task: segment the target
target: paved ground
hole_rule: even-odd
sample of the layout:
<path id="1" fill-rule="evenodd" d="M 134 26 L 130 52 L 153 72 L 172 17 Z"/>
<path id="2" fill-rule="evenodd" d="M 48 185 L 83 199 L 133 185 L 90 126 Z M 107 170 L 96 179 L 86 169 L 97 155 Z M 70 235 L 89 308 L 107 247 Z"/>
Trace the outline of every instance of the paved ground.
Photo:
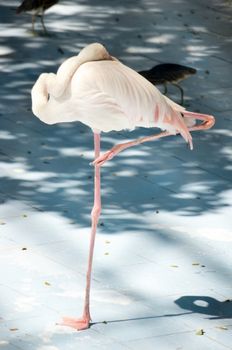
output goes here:
<path id="1" fill-rule="evenodd" d="M 26 15 L 16 16 L 14 10 L 19 1 L 9 1 L 0 3 L 0 49 L 1 81 L 0 167 L 1 171 L 0 208 L 0 349 L 9 350 L 77 350 L 100 349 L 217 350 L 232 349 L 232 218 L 232 152 L 231 147 L 232 125 L 232 86 L 231 3 L 217 0 L 184 0 L 172 1 L 164 0 L 114 1 L 98 0 L 62 1 L 47 12 L 46 23 L 51 36 L 33 36 L 29 33 L 30 17 Z M 218 123 L 211 131 L 194 134 L 194 151 L 190 151 L 179 136 L 125 151 L 104 167 L 102 172 L 103 184 L 103 210 L 97 235 L 91 307 L 93 324 L 88 331 L 78 332 L 56 325 L 63 315 L 79 316 L 82 310 L 92 197 L 92 169 L 88 164 L 93 158 L 92 132 L 81 123 L 52 126 L 44 125 L 31 114 L 30 89 L 40 73 L 55 70 L 64 59 L 79 52 L 82 47 L 94 41 L 102 41 L 112 53 L 134 69 L 146 69 L 159 62 L 175 62 L 189 65 L 198 69 L 198 74 L 182 83 L 186 93 L 185 104 L 191 110 L 214 114 Z M 130 133 L 109 133 L 102 138 L 104 151 L 124 139 L 151 134 L 152 130 L 140 130 Z M 178 102 L 178 92 L 173 88 L 170 95 Z"/>

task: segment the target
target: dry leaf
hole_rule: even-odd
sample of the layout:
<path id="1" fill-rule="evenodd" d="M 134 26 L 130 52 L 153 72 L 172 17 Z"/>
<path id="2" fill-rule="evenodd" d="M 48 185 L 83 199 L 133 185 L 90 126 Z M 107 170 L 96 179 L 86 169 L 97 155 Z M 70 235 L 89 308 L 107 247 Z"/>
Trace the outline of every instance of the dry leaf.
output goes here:
<path id="1" fill-rule="evenodd" d="M 51 286 L 52 285 L 48 282 L 46 281 L 43 283 L 47 286 Z"/>
<path id="2" fill-rule="evenodd" d="M 109 252 L 105 252 L 107 253 L 104 253 L 104 255 L 109 255 Z"/>
<path id="3" fill-rule="evenodd" d="M 205 333 L 203 329 L 200 329 L 196 331 L 196 335 L 204 335 L 204 333 Z"/>
<path id="4" fill-rule="evenodd" d="M 18 331 L 18 328 L 10 328 L 10 331 Z"/>

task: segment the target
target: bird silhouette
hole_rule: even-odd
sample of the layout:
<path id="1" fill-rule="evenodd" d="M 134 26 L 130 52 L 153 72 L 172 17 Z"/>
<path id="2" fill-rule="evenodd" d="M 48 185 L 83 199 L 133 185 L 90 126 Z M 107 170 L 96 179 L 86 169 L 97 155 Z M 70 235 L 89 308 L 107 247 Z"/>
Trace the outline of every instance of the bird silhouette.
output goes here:
<path id="1" fill-rule="evenodd" d="M 32 99 L 32 111 L 40 120 L 48 124 L 80 121 L 93 129 L 94 139 L 95 159 L 93 163 L 95 171 L 94 182 L 94 202 L 91 214 L 92 222 L 86 285 L 83 316 L 79 319 L 65 317 L 62 324 L 79 330 L 88 328 L 91 320 L 89 307 L 91 275 L 95 236 L 101 209 L 100 176 L 100 168 L 107 161 L 123 150 L 141 143 L 158 139 L 173 134 L 180 133 L 192 149 L 192 139 L 190 131 L 212 128 L 215 117 L 187 111 L 185 109 L 164 96 L 149 82 L 136 72 L 123 64 L 108 53 L 104 46 L 98 43 L 87 45 L 77 56 L 69 58 L 59 67 L 57 74 L 51 73 L 42 73 L 35 83 L 31 91 Z M 119 144 L 100 156 L 100 133 L 115 130 L 133 129 L 140 126 L 150 128 L 157 127 L 166 130 L 158 134 Z M 187 120 L 198 119 L 204 122 L 187 128 Z"/>
<path id="2" fill-rule="evenodd" d="M 166 63 L 162 64 L 159 64 L 155 66 L 149 70 L 140 71 L 139 74 L 140 74 L 148 80 L 154 85 L 164 85 L 165 90 L 164 92 L 166 95 L 167 91 L 167 83 L 171 84 L 175 86 L 180 90 L 181 94 L 181 103 L 183 106 L 184 96 L 184 91 L 183 89 L 178 83 L 183 80 L 192 75 L 196 74 L 196 69 L 189 67 L 177 64 L 171 63 Z"/>
<path id="3" fill-rule="evenodd" d="M 19 14 L 22 12 L 28 12 L 32 14 L 32 32 L 35 33 L 34 25 L 35 23 L 36 16 L 40 17 L 44 33 L 47 34 L 47 31 L 43 19 L 44 13 L 47 9 L 56 4 L 60 0 L 23 0 L 21 5 L 17 8 L 16 13 Z"/>

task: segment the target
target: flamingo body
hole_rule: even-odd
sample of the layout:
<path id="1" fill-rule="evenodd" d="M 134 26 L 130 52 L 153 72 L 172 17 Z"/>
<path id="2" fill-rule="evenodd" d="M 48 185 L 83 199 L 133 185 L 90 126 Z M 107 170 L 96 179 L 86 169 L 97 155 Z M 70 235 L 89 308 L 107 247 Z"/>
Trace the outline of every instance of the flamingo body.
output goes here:
<path id="1" fill-rule="evenodd" d="M 192 139 L 189 131 L 210 128 L 214 123 L 214 117 L 197 113 L 189 112 L 163 95 L 148 81 L 143 77 L 111 56 L 101 44 L 95 43 L 86 47 L 76 56 L 69 58 L 61 65 L 56 74 L 50 73 L 41 74 L 32 89 L 32 111 L 42 121 L 48 124 L 79 121 L 89 126 L 94 132 L 95 161 L 93 163 L 95 168 L 94 187 L 94 203 L 91 215 L 91 235 L 86 283 L 85 300 L 82 319 L 64 318 L 62 324 L 80 330 L 88 328 L 91 320 L 89 308 L 91 273 L 95 238 L 97 226 L 101 210 L 100 181 L 100 167 L 107 161 L 111 159 L 118 153 L 127 148 L 173 134 L 180 133 L 192 149 Z M 107 132 L 114 130 L 133 129 L 140 126 L 150 128 L 157 127 L 166 130 L 158 134 L 117 145 L 104 154 L 100 156 L 100 131 Z M 204 121 L 203 125 L 186 126 L 194 117 Z"/>
<path id="2" fill-rule="evenodd" d="M 111 56 L 107 57 L 93 61 L 91 55 L 87 56 L 83 62 L 78 55 L 71 58 L 64 62 L 56 74 L 50 73 L 45 73 L 41 75 L 32 90 L 32 109 L 35 115 L 47 124 L 53 124 L 63 122 L 68 122 L 79 121 L 89 126 L 91 129 L 106 132 L 114 130 L 117 131 L 127 129 L 132 130 L 137 127 L 158 127 L 173 134 L 180 132 L 186 141 L 192 145 L 192 139 L 185 122 L 181 115 L 185 110 L 183 107 L 175 103 L 163 95 L 148 81 L 135 71 L 124 65 Z M 91 47 L 98 46 L 101 44 L 93 44 L 87 47 L 89 52 Z M 86 49 L 82 49 L 81 57 Z M 60 86 L 62 90 L 58 91 Z"/>

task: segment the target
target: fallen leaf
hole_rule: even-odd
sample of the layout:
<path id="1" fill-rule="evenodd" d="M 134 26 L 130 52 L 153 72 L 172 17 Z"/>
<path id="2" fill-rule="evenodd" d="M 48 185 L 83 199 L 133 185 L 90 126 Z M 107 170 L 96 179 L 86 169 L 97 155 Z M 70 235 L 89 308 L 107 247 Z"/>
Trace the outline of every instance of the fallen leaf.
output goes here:
<path id="1" fill-rule="evenodd" d="M 200 329 L 196 331 L 196 335 L 204 335 L 205 333 L 206 332 L 202 329 Z"/>
<path id="2" fill-rule="evenodd" d="M 24 251 L 28 249 L 25 247 L 22 248 L 23 252 Z"/>
<path id="3" fill-rule="evenodd" d="M 199 263 L 195 262 L 191 264 L 194 266 L 199 266 L 201 264 Z"/>
<path id="4" fill-rule="evenodd" d="M 170 265 L 170 267 L 176 268 L 180 267 L 177 265 Z"/>
<path id="5" fill-rule="evenodd" d="M 43 283 L 47 286 L 51 286 L 52 285 L 48 282 L 46 281 Z"/>
<path id="6" fill-rule="evenodd" d="M 18 331 L 18 328 L 10 328 L 10 331 Z"/>
<path id="7" fill-rule="evenodd" d="M 104 253 L 104 255 L 109 255 L 109 252 L 105 252 L 107 253 Z"/>
<path id="8" fill-rule="evenodd" d="M 111 242 L 108 240 L 105 241 L 106 244 L 110 244 Z"/>
<path id="9" fill-rule="evenodd" d="M 1 220 L 0 225 L 6 225 L 6 223 L 2 221 Z"/>
<path id="10" fill-rule="evenodd" d="M 23 214 L 22 217 L 25 218 L 28 216 L 25 214 Z"/>

